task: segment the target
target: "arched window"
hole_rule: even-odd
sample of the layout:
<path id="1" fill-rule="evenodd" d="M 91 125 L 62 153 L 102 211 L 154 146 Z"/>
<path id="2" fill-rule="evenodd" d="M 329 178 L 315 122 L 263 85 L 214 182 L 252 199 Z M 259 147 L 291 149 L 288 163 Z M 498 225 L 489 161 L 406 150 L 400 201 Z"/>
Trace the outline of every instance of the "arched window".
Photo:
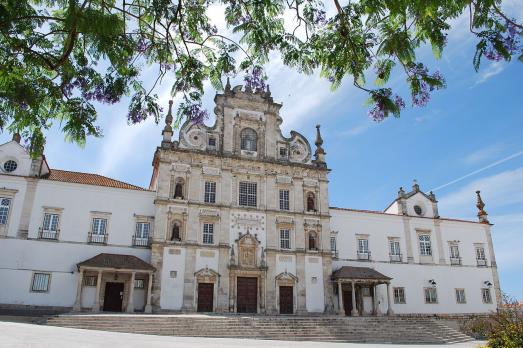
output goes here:
<path id="1" fill-rule="evenodd" d="M 241 132 L 241 150 L 253 151 L 257 151 L 257 134 L 253 129 L 249 128 L 244 128 Z"/>
<path id="2" fill-rule="evenodd" d="M 175 186 L 173 198 L 184 199 L 184 182 L 182 178 L 177 178 L 175 182 Z"/>
<path id="3" fill-rule="evenodd" d="M 309 242 L 309 250 L 317 250 L 317 240 L 316 242 L 317 237 L 315 232 L 309 232 L 308 238 Z"/>
<path id="4" fill-rule="evenodd" d="M 180 227 L 180 223 L 178 222 L 174 222 L 172 230 L 171 239 L 171 241 L 179 241 L 181 240 Z"/>
<path id="5" fill-rule="evenodd" d="M 307 211 L 311 212 L 315 212 L 316 211 L 315 204 L 315 197 L 314 193 L 310 192 L 307 195 Z"/>

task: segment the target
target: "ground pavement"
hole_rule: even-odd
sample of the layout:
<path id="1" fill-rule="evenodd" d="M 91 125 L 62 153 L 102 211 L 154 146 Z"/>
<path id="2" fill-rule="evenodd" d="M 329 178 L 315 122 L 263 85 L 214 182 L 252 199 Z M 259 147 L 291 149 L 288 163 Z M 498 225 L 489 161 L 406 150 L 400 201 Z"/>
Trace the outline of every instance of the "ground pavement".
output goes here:
<path id="1" fill-rule="evenodd" d="M 391 348 L 408 347 L 413 348 L 417 347 L 428 348 L 444 347 L 451 348 L 477 348 L 481 342 L 468 342 L 449 345 L 408 345 L 337 343 L 281 341 L 211 338 L 198 338 L 144 335 L 64 328 L 14 322 L 0 322 L 0 348 L 23 348 L 27 347 L 36 348 L 93 348 L 97 347 L 110 348 L 164 348 L 168 347 L 199 348 L 262 348 L 267 347 L 276 348 L 295 348 L 299 347 L 330 348 Z"/>

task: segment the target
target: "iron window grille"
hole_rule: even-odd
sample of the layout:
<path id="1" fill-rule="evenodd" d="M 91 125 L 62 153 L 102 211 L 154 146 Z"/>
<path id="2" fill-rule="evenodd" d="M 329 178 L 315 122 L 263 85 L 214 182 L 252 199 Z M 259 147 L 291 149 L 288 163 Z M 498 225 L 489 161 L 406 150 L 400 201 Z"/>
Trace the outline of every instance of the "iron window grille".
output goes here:
<path id="1" fill-rule="evenodd" d="M 202 240 L 203 244 L 213 244 L 214 242 L 214 226 L 213 224 L 205 223 L 203 226 L 203 235 Z"/>
<path id="2" fill-rule="evenodd" d="M 406 304 L 405 291 L 403 287 L 397 287 L 393 289 L 394 299 L 394 303 L 397 304 Z"/>
<path id="3" fill-rule="evenodd" d="M 286 229 L 282 229 L 281 231 L 280 229 L 280 248 L 283 249 L 289 249 L 291 248 L 290 239 L 290 230 Z"/>
<path id="4" fill-rule="evenodd" d="M 49 287 L 50 275 L 49 273 L 34 273 L 31 287 L 31 291 L 36 292 L 47 292 L 49 291 Z"/>
<path id="5" fill-rule="evenodd" d="M 289 210 L 289 190 L 280 190 L 279 193 L 279 200 L 280 210 Z"/>
<path id="6" fill-rule="evenodd" d="M 241 206 L 256 207 L 257 205 L 257 183 L 249 182 L 240 182 L 239 185 L 239 205 Z"/>
<path id="7" fill-rule="evenodd" d="M 204 202 L 207 203 L 215 203 L 216 201 L 216 182 L 205 182 L 204 193 Z"/>

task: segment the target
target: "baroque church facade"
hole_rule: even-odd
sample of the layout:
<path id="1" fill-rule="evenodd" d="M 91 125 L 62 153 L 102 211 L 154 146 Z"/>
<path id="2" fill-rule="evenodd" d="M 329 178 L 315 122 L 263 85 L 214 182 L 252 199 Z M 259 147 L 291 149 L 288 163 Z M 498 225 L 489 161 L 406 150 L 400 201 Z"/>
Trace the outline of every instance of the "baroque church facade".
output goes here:
<path id="1" fill-rule="evenodd" d="M 17 136 L 0 147 L 0 280 L 0 309 L 40 309 L 60 311 L 189 312 L 246 313 L 297 315 L 316 313 L 348 315 L 441 314 L 485 313 L 496 309 L 501 301 L 499 282 L 489 222 L 478 190 L 477 194 L 478 222 L 439 217 L 436 195 L 423 193 L 416 182 L 408 193 L 402 189 L 383 212 L 330 207 L 328 195 L 328 168 L 319 125 L 313 148 L 305 137 L 293 130 L 287 138 L 281 132 L 280 104 L 274 102 L 269 91 L 256 92 L 227 84 L 224 93 L 215 96 L 215 122 L 212 127 L 186 122 L 181 128 L 178 141 L 173 139 L 171 102 L 162 134 L 163 138 L 153 157 L 153 172 L 149 188 L 145 189 L 95 174 L 73 172 L 49 168 L 44 156 L 31 160 Z"/>

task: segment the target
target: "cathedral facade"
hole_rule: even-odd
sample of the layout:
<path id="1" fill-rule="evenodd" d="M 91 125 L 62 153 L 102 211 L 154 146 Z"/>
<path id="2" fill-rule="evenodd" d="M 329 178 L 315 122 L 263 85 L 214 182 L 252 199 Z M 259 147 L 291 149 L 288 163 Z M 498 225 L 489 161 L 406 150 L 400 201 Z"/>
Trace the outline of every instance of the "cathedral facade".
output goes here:
<path id="1" fill-rule="evenodd" d="M 328 168 L 319 125 L 313 148 L 305 137 L 293 131 L 288 138 L 281 133 L 280 104 L 274 102 L 269 91 L 256 92 L 227 84 L 224 93 L 215 96 L 215 124 L 211 126 L 187 122 L 181 127 L 178 140 L 173 139 L 171 103 L 162 134 L 163 138 L 153 157 L 153 172 L 149 188 L 145 189 L 95 174 L 72 172 L 49 168 L 44 156 L 32 160 L 16 138 L 0 147 L 0 196 L 1 200 L 0 215 L 0 308 L 88 311 L 165 312 L 203 312 L 302 315 L 313 313 L 349 315 L 440 314 L 485 313 L 496 309 L 500 300 L 499 279 L 487 216 L 478 191 L 478 221 L 466 221 L 439 217 L 436 196 L 421 191 L 416 182 L 408 192 L 401 189 L 391 204 L 382 212 L 330 207 L 328 193 Z"/>

